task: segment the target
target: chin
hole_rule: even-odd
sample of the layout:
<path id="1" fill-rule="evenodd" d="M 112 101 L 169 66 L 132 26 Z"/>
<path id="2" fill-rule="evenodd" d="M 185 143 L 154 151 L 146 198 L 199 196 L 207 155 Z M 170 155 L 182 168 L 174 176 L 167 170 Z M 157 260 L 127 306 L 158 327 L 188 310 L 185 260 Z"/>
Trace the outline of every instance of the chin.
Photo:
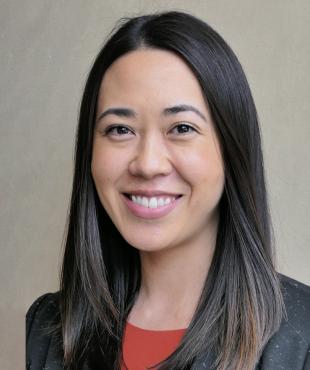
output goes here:
<path id="1" fill-rule="evenodd" d="M 147 252 L 153 252 L 162 251 L 171 248 L 171 244 L 170 246 L 162 240 L 150 240 L 150 237 L 146 240 L 137 240 L 137 238 L 126 238 L 126 240 L 131 246 L 140 251 Z"/>

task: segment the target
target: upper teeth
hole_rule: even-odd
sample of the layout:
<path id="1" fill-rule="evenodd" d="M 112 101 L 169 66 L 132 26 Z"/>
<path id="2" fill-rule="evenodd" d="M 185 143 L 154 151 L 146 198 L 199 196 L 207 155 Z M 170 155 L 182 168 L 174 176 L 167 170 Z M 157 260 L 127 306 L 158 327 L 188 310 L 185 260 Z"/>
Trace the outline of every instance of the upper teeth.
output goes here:
<path id="1" fill-rule="evenodd" d="M 176 199 L 176 196 L 172 197 L 168 197 L 162 198 L 150 197 L 152 198 L 130 195 L 131 200 L 136 203 L 145 207 L 151 208 L 155 208 L 166 205 L 170 203 Z"/>

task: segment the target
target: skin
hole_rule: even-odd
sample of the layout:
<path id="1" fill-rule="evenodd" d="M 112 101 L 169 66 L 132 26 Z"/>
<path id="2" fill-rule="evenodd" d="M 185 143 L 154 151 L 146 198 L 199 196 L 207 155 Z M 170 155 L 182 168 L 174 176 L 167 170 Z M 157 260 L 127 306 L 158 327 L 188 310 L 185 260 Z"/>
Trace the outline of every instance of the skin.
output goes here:
<path id="1" fill-rule="evenodd" d="M 218 204 L 222 194 L 224 185 L 224 171 L 220 148 L 208 106 L 198 82 L 193 73 L 180 57 L 170 51 L 143 48 L 124 55 L 115 61 L 106 72 L 102 80 L 97 107 L 97 120 L 94 133 L 91 170 L 98 194 L 103 206 L 121 234 L 128 243 L 139 250 L 142 269 L 142 282 L 138 297 L 128 317 L 128 321 L 141 328 L 160 330 L 186 328 L 192 317 L 203 287 L 213 255 L 218 225 Z M 137 217 L 129 211 L 120 194 L 137 188 L 159 189 L 183 195 L 180 203 L 170 214 L 158 219 L 148 220 Z M 205 120 L 196 113 L 188 111 L 162 116 L 163 109 L 180 104 L 187 104 L 196 107 L 204 116 Z M 100 119 L 102 112 L 113 107 L 125 107 L 136 111 L 136 117 L 122 117 L 111 113 Z M 111 124 L 123 125 L 127 128 L 105 132 Z M 182 126 L 190 125 L 193 129 Z"/>

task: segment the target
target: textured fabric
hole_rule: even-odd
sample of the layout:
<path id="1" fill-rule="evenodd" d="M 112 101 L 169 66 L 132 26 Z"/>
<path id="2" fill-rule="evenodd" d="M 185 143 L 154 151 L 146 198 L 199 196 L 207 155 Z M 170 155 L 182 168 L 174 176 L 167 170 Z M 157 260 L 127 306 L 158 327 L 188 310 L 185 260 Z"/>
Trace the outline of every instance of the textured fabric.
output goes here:
<path id="1" fill-rule="evenodd" d="M 57 320 L 59 312 L 58 309 L 58 293 L 47 293 L 40 297 L 32 304 L 27 313 L 26 318 L 26 369 L 37 370 L 54 370 L 63 369 L 63 364 L 62 359 L 63 355 L 61 347 L 54 336 L 48 335 L 46 331 L 50 324 Z"/>
<path id="2" fill-rule="evenodd" d="M 143 370 L 147 367 L 153 366 L 168 357 L 177 347 L 186 329 L 172 330 L 148 330 L 137 327 L 129 323 L 127 323 L 125 330 L 123 344 L 123 359 L 126 366 L 123 365 L 121 370 Z"/>
<path id="3" fill-rule="evenodd" d="M 283 319 L 280 329 L 274 335 L 269 341 L 265 347 L 259 362 L 254 370 L 310 370 L 310 287 L 283 275 L 279 275 L 281 280 L 281 286 L 288 316 L 288 320 Z M 58 370 L 63 369 L 62 360 L 62 353 L 58 341 L 52 336 L 45 334 L 44 329 L 58 316 L 58 305 L 59 293 L 48 293 L 38 298 L 32 305 L 28 311 L 26 317 L 26 333 L 27 337 L 26 350 L 27 369 L 36 370 Z M 211 366 L 214 359 L 214 353 L 205 353 L 198 358 L 192 366 L 192 370 L 211 370 Z M 112 370 L 96 367 L 91 367 L 86 362 L 80 370 Z"/>

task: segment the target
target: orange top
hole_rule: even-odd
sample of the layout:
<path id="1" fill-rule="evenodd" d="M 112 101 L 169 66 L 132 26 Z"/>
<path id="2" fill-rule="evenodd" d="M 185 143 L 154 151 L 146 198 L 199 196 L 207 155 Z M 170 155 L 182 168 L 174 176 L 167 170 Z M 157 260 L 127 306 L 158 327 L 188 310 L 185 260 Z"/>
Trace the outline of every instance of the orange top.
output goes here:
<path id="1" fill-rule="evenodd" d="M 127 322 L 125 329 L 123 345 L 123 359 L 126 364 L 122 363 L 121 370 L 144 370 L 148 367 L 152 366 L 168 357 L 177 347 L 185 333 L 186 329 L 168 330 L 150 330 L 137 327 Z"/>

